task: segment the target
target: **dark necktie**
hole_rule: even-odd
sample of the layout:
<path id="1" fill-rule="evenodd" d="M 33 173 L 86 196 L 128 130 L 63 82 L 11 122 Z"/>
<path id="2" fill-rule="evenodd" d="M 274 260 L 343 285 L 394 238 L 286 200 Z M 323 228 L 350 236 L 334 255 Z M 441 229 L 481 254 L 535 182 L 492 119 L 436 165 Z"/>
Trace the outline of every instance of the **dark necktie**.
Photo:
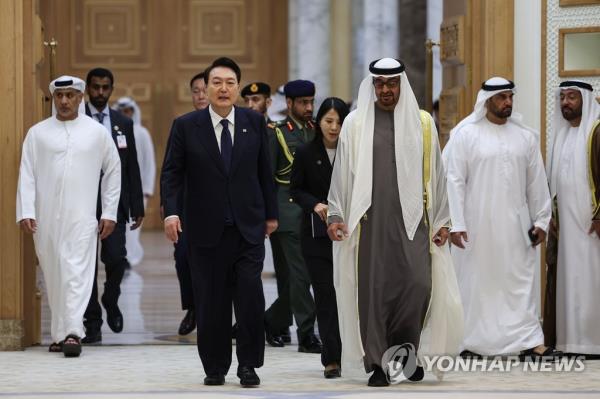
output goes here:
<path id="1" fill-rule="evenodd" d="M 221 154 L 225 167 L 227 174 L 229 174 L 231 164 L 232 152 L 232 141 L 231 134 L 228 127 L 228 122 L 226 119 L 222 119 L 220 122 L 223 127 L 221 135 Z"/>
<path id="2" fill-rule="evenodd" d="M 95 115 L 99 123 L 103 124 L 103 120 L 105 116 L 105 114 L 101 113 L 96 113 Z"/>
<path id="3" fill-rule="evenodd" d="M 220 122 L 223 127 L 221 135 L 221 154 L 227 176 L 230 172 L 232 153 L 232 138 L 228 126 L 228 122 L 226 119 L 222 119 Z M 228 193 L 226 198 L 225 207 L 225 225 L 230 226 L 234 225 L 234 219 L 233 214 L 231 208 L 231 201 Z"/>

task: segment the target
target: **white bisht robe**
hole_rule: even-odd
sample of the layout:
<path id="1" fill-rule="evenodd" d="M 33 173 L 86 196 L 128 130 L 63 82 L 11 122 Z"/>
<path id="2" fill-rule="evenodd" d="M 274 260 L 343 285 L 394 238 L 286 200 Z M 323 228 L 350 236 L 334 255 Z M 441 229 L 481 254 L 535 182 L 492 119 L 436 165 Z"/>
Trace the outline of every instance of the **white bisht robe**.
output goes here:
<path id="1" fill-rule="evenodd" d="M 120 159 L 111 137 L 103 126 L 84 114 L 71 121 L 60 121 L 53 116 L 33 126 L 28 132 L 24 140 L 17 193 L 17 222 L 24 219 L 36 219 L 38 231 L 33 235 L 36 253 L 45 279 L 51 313 L 51 334 L 54 342 L 59 342 L 69 334 L 84 337 L 83 316 L 91 294 L 95 267 L 98 222 L 96 216 L 98 192 L 101 170 L 104 174 L 101 191 L 103 219 L 116 221 L 121 179 Z"/>
<path id="2" fill-rule="evenodd" d="M 138 162 L 140 169 L 142 188 L 144 196 L 144 208 L 147 204 L 146 196 L 153 196 L 156 173 L 155 154 L 152 139 L 147 129 L 138 123 L 134 123 L 134 135 L 137 151 Z M 135 230 L 130 229 L 131 223 L 128 223 L 126 234 L 126 243 L 127 257 L 130 264 L 134 266 L 140 263 L 143 259 L 144 251 L 140 241 L 141 226 Z"/>
<path id="3" fill-rule="evenodd" d="M 475 122 L 467 123 L 454 133 L 452 140 L 452 151 L 447 158 L 448 192 L 453 232 L 467 231 L 469 240 L 463 249 L 451 248 L 460 288 L 465 318 L 465 335 L 462 348 L 484 355 L 512 353 L 535 347 L 545 342 L 536 307 L 534 281 L 536 263 L 536 251 L 527 237 L 527 230 L 534 225 L 546 231 L 551 217 L 550 196 L 536 132 L 525 128 L 509 119 L 504 125 L 492 124 L 485 117 Z"/>
<path id="4" fill-rule="evenodd" d="M 588 147 L 594 124 L 600 117 L 600 106 L 595 100 L 593 92 L 574 86 L 560 88 L 576 89 L 581 92 L 583 101 L 582 120 L 579 127 L 574 128 L 562 117 L 559 98 L 556 99 L 554 126 L 556 132 L 551 143 L 548 160 L 548 174 L 550 178 L 551 195 L 557 197 L 559 231 L 556 294 L 556 346 L 559 350 L 575 353 L 600 354 L 600 312 L 597 307 L 600 300 L 600 241 L 595 234 L 588 234 L 593 216 L 591 191 L 588 179 L 590 178 Z"/>
<path id="5" fill-rule="evenodd" d="M 363 349 L 360 333 L 360 324 L 358 310 L 358 246 L 360 235 L 359 221 L 371 206 L 373 170 L 374 93 L 372 89 L 372 79 L 369 75 L 361 84 L 357 109 L 349 114 L 344 121 L 339 140 L 328 199 L 328 218 L 341 218 L 347 226 L 349 235 L 344 241 L 333 241 L 334 286 L 336 293 L 342 350 L 342 368 L 346 376 L 364 376 Z M 418 353 L 420 357 L 426 354 L 456 354 L 462 337 L 463 320 L 459 294 L 448 246 L 438 247 L 431 242 L 432 268 L 432 288 L 429 308 L 426 318 Z M 423 140 L 418 106 L 414 97 L 408 98 L 408 93 L 412 94 L 407 77 L 402 74 L 400 99 L 395 111 L 396 153 L 398 179 L 404 178 L 409 181 L 405 186 L 396 181 L 390 184 L 398 184 L 408 237 L 412 239 L 417 226 L 422 217 L 423 185 L 422 181 L 423 151 Z M 448 222 L 449 218 L 445 177 L 435 124 L 429 115 L 432 132 L 431 155 L 430 160 L 431 178 L 427 188 L 429 195 L 429 206 L 426 210 L 430 223 L 430 237 Z M 409 134 L 401 128 L 408 118 L 416 122 L 416 130 Z M 412 203 L 406 204 L 407 199 L 413 199 Z"/>

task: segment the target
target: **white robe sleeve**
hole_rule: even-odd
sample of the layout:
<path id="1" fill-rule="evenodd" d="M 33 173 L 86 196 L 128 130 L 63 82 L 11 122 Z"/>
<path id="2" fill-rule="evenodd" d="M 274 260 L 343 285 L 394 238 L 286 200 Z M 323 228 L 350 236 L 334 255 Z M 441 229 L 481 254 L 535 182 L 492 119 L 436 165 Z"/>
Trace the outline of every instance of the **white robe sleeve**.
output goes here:
<path id="1" fill-rule="evenodd" d="M 112 139 L 109 135 L 104 135 L 105 139 L 102 163 L 102 169 L 104 173 L 102 180 L 101 187 L 102 214 L 100 218 L 117 222 L 117 214 L 121 188 L 121 164 L 119 155 Z"/>
<path id="2" fill-rule="evenodd" d="M 551 200 L 548 186 L 548 182 L 541 153 L 539 149 L 537 138 L 533 137 L 530 142 L 529 159 L 527 170 L 527 181 L 526 194 L 530 217 L 533 222 L 534 226 L 538 227 L 547 232 L 551 216 Z"/>
<path id="3" fill-rule="evenodd" d="M 138 153 L 142 187 L 144 195 L 152 196 L 154 192 L 154 187 L 156 175 L 156 169 L 154 149 L 151 136 L 147 130 L 143 126 L 137 126 L 141 132 L 136 138 L 136 142 Z"/>
<path id="4" fill-rule="evenodd" d="M 35 138 L 35 132 L 30 129 L 26 136 L 23 144 L 18 183 L 16 206 L 16 219 L 17 223 L 24 219 L 36 219 L 35 202 L 36 204 L 36 183 L 34 170 L 35 160 L 35 150 L 34 146 Z"/>
<path id="5" fill-rule="evenodd" d="M 437 130 L 433 120 L 430 115 L 431 120 L 432 140 L 432 157 L 431 168 L 432 198 L 430 199 L 432 207 L 433 219 L 430 221 L 433 228 L 432 234 L 436 234 L 440 228 L 448 225 L 450 217 L 449 212 L 447 182 L 445 168 L 439 143 Z"/>
<path id="6" fill-rule="evenodd" d="M 464 204 L 466 192 L 466 183 L 468 176 L 467 161 L 465 157 L 465 141 L 463 132 L 457 132 L 453 138 L 452 151 L 448 153 L 447 162 L 447 188 L 451 222 L 453 232 L 466 232 L 467 228 L 464 215 Z"/>
<path id="7" fill-rule="evenodd" d="M 330 188 L 328 195 L 328 223 L 337 222 L 347 222 L 345 212 L 351 189 L 349 186 L 351 181 L 350 148 L 350 137 L 349 137 L 351 121 L 348 116 L 341 130 L 332 173 Z"/>

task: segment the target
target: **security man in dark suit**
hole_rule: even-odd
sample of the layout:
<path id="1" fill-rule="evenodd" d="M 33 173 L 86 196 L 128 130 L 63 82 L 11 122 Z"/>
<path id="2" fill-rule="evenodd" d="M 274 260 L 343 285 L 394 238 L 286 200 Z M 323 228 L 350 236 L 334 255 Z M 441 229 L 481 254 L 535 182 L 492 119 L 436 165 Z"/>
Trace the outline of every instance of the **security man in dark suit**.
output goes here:
<path id="1" fill-rule="evenodd" d="M 110 70 L 102 68 L 96 68 L 89 71 L 86 80 L 86 89 L 90 101 L 86 105 L 86 114 L 106 127 L 107 133 L 111 135 L 117 147 L 121 161 L 121 175 L 122 179 L 117 221 L 113 234 L 102 241 L 100 260 L 105 264 L 106 280 L 101 301 L 107 313 L 107 322 L 112 331 L 119 333 L 123 328 L 123 317 L 118 305 L 118 299 L 120 295 L 120 285 L 125 271 L 129 266 L 125 244 L 126 223 L 132 218 L 133 222 L 131 229 L 136 229 L 141 226 L 144 216 L 143 194 L 141 180 L 133 131 L 133 122 L 118 112 L 109 108 L 108 101 L 113 91 L 114 77 Z M 97 279 L 98 267 L 96 262 L 96 274 L 90 300 L 84 316 L 84 325 L 87 333 L 82 342 L 88 344 L 101 341 L 102 312 L 98 299 Z M 98 218 L 101 213 L 100 197 L 98 197 Z"/>
<path id="2" fill-rule="evenodd" d="M 301 208 L 294 203 L 289 191 L 290 177 L 295 152 L 298 147 L 314 139 L 313 109 L 315 90 L 314 83 L 306 80 L 295 80 L 287 83 L 284 88 L 289 116 L 285 120 L 269 125 L 270 130 L 269 134 L 272 168 L 278 189 L 279 219 L 279 228 L 270 238 L 273 250 L 273 255 L 279 294 L 278 298 L 265 313 L 266 333 L 267 342 L 273 346 L 283 346 L 284 342 L 281 334 L 286 332 L 290 323 L 290 308 L 297 323 L 298 352 L 321 353 L 321 342 L 314 333 L 315 313 L 315 304 L 310 291 L 310 278 L 302 254 L 300 244 L 300 229 L 302 214 Z"/>
<path id="3" fill-rule="evenodd" d="M 240 68 L 233 60 L 224 57 L 216 60 L 207 68 L 205 76 L 210 106 L 206 109 L 186 114 L 176 119 L 172 126 L 171 146 L 166 158 L 161 175 L 165 218 L 164 223 L 165 233 L 169 240 L 176 242 L 182 229 L 186 229 L 188 242 L 188 260 L 192 276 L 197 324 L 197 341 L 198 351 L 206 374 L 205 385 L 223 385 L 231 363 L 231 305 L 233 300 L 238 328 L 236 340 L 236 351 L 239 364 L 237 374 L 243 387 L 260 385 L 260 380 L 255 371 L 264 361 L 264 311 L 265 303 L 261 277 L 265 252 L 264 239 L 276 229 L 278 216 L 275 187 L 270 165 L 265 118 L 250 109 L 233 107 L 239 95 Z M 178 194 L 185 183 L 182 224 L 179 218 L 177 200 Z"/>

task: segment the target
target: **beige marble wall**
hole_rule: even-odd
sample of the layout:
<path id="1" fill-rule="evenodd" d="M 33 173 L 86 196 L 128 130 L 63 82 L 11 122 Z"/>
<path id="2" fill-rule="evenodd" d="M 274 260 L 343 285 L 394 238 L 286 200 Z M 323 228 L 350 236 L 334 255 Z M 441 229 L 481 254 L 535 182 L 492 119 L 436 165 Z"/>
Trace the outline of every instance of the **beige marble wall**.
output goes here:
<path id="1" fill-rule="evenodd" d="M 23 320 L 0 320 L 0 351 L 5 351 L 18 350 L 23 349 L 23 339 L 25 334 L 24 329 L 24 324 Z"/>

